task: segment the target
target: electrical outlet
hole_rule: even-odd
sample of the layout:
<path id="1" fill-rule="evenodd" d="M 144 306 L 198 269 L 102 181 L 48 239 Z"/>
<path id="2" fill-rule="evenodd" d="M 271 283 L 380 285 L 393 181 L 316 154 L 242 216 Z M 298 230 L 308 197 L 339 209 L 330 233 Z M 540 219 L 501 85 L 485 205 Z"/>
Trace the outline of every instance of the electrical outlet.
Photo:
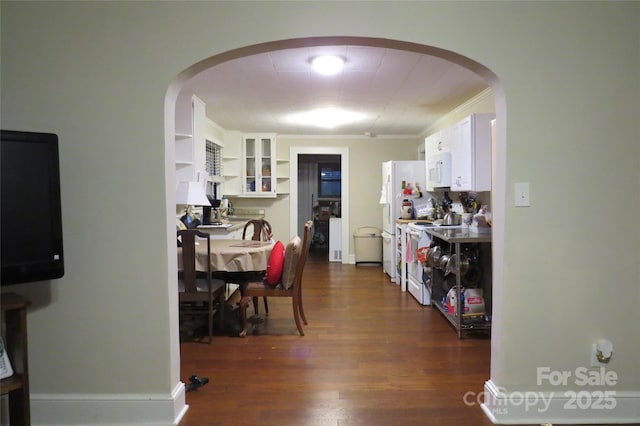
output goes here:
<path id="1" fill-rule="evenodd" d="M 593 367 L 599 367 L 605 365 L 605 364 L 597 360 L 597 346 L 596 344 L 592 344 L 591 351 L 590 362 L 590 366 Z"/>

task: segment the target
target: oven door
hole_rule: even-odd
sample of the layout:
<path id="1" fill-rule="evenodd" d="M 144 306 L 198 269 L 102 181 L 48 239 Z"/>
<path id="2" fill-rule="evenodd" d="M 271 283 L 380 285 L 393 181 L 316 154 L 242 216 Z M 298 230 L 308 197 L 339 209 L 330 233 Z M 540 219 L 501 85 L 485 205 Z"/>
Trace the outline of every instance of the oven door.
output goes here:
<path id="1" fill-rule="evenodd" d="M 430 241 L 427 233 L 421 230 L 412 229 L 408 227 L 407 232 L 409 236 L 410 248 L 412 253 L 411 262 L 407 262 L 407 289 L 412 296 L 422 305 L 430 305 L 430 295 L 423 280 L 424 274 L 423 264 L 418 260 L 417 251 L 420 247 L 429 245 Z"/>

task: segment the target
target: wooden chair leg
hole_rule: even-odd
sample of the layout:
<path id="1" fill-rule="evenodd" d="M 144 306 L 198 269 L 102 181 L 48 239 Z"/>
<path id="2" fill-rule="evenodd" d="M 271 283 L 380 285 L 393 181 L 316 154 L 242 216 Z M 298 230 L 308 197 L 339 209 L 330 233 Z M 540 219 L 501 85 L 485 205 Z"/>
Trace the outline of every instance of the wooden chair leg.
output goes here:
<path id="1" fill-rule="evenodd" d="M 300 315 L 305 325 L 309 325 L 308 324 L 304 311 L 301 293 L 301 289 L 299 289 L 298 300 L 299 309 Z"/>
<path id="2" fill-rule="evenodd" d="M 248 329 L 247 306 L 248 308 L 249 301 L 253 298 L 249 297 L 246 296 L 241 298 L 240 303 L 240 307 L 242 320 L 243 324 L 243 328 L 239 335 L 241 337 L 245 337 L 247 333 Z"/>
<path id="3" fill-rule="evenodd" d="M 257 315 L 259 314 L 259 308 L 258 297 L 254 297 L 253 300 L 254 314 Z M 267 301 L 267 297 L 264 297 L 263 299 L 265 310 L 265 315 L 268 315 L 269 313 L 268 305 Z"/>
<path id="4" fill-rule="evenodd" d="M 294 296 L 292 299 L 293 310 L 295 322 L 300 335 L 304 337 L 304 331 L 303 331 L 300 319 L 299 305 L 297 297 Z"/>
<path id="5" fill-rule="evenodd" d="M 213 329 L 213 316 L 214 318 L 213 302 L 211 301 L 209 302 L 208 313 L 208 343 L 210 344 L 212 343 Z"/>

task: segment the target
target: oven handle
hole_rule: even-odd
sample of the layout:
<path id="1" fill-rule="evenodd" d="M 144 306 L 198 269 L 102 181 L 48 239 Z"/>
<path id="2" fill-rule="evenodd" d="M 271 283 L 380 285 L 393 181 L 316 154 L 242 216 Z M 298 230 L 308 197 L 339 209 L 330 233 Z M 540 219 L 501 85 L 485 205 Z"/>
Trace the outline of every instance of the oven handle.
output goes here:
<path id="1" fill-rule="evenodd" d="M 412 228 L 407 228 L 407 231 L 406 231 L 409 235 L 416 236 L 420 237 L 424 231 L 411 229 Z"/>

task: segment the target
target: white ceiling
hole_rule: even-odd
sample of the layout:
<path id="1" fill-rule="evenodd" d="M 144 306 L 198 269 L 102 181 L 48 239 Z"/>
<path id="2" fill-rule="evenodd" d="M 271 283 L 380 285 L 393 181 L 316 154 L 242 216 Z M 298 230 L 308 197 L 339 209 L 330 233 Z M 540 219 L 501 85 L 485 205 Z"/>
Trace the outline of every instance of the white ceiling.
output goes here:
<path id="1" fill-rule="evenodd" d="M 223 63 L 198 74 L 186 83 L 183 91 L 194 93 L 206 103 L 208 117 L 224 129 L 248 132 L 274 132 L 280 134 L 311 135 L 330 135 L 419 136 L 444 114 L 489 87 L 481 77 L 458 65 L 438 57 L 387 48 L 342 45 L 285 49 L 240 58 Z M 318 107 L 337 107 L 366 114 L 367 118 L 363 121 L 330 129 L 289 124 L 285 118 L 288 114 L 314 109 Z M 342 73 L 331 77 L 320 76 L 311 71 L 310 59 L 323 54 L 333 54 L 347 59 Z"/>

